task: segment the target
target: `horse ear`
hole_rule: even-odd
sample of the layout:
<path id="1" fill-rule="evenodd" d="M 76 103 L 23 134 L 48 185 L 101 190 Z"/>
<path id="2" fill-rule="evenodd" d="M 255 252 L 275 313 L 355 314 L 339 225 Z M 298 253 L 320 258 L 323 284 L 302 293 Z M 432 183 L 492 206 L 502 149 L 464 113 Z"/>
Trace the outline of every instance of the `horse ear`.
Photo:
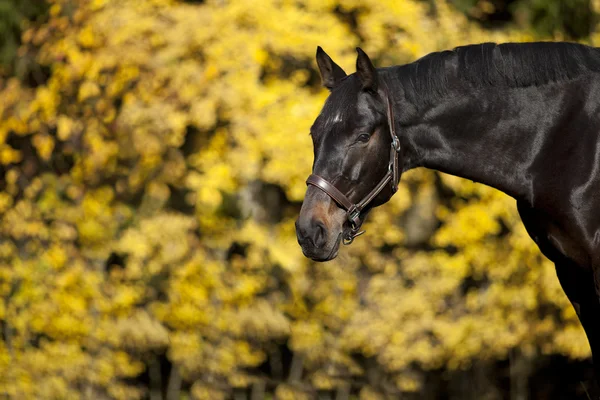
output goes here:
<path id="1" fill-rule="evenodd" d="M 316 58 L 317 62 L 320 72 L 323 86 L 330 90 L 343 78 L 347 76 L 343 69 L 336 64 L 325 52 L 320 46 L 317 47 Z"/>
<path id="2" fill-rule="evenodd" d="M 356 49 L 358 54 L 356 65 L 356 71 L 360 81 L 362 85 L 363 90 L 377 92 L 378 82 L 377 72 L 368 56 L 361 48 L 357 47 Z"/>

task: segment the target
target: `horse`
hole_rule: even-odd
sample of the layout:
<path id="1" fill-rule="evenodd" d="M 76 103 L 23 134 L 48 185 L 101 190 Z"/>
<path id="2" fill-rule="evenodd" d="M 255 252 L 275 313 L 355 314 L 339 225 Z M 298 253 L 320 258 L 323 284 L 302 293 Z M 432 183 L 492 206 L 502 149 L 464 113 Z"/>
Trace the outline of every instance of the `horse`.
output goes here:
<path id="1" fill-rule="evenodd" d="M 559 281 L 577 314 L 590 344 L 596 379 L 600 383 L 600 49 L 574 43 L 558 42 L 536 42 L 532 43 L 475 44 L 429 54 L 412 63 L 376 69 L 363 49 L 357 48 L 356 72 L 349 76 L 318 46 L 316 58 L 323 85 L 331 92 L 310 130 L 314 151 L 314 163 L 296 226 L 297 239 L 305 256 L 316 261 L 327 261 L 336 257 L 341 243 L 348 244 L 361 234 L 360 227 L 370 210 L 387 202 L 393 195 L 403 172 L 418 167 L 429 168 L 491 186 L 513 197 L 526 230 L 543 254 L 554 263 Z"/>

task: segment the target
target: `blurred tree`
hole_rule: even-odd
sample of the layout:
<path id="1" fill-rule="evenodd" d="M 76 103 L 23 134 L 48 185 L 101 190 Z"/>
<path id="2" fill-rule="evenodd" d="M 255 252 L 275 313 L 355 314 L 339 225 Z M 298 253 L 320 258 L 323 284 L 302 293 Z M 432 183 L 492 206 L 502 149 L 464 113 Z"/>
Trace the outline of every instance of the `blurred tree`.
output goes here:
<path id="1" fill-rule="evenodd" d="M 307 262 L 297 245 L 293 227 L 312 162 L 309 128 L 328 94 L 320 86 L 313 58 L 316 45 L 323 45 L 347 71 L 353 71 L 356 44 L 366 49 L 380 66 L 408 62 L 432 51 L 480 41 L 532 40 L 533 35 L 524 30 L 486 31 L 440 0 L 433 16 L 427 4 L 416 0 L 219 2 L 180 2 L 172 0 L 52 0 L 47 23 L 23 30 L 21 55 L 31 54 L 50 74 L 36 86 L 9 78 L 0 89 L 0 342 L 0 393 L 10 398 L 159 398 L 168 393 L 173 400 L 184 390 L 197 399 L 222 399 L 249 390 L 256 396 L 269 391 L 280 399 L 311 398 L 317 392 L 359 393 L 366 400 L 413 393 L 416 399 L 440 394 L 425 384 L 432 371 L 451 371 L 463 383 L 471 379 L 459 370 L 473 368 L 479 385 L 474 397 L 500 392 L 492 385 L 496 361 L 512 358 L 528 368 L 541 354 L 561 354 L 577 360 L 590 356 L 585 337 L 555 277 L 552 265 L 542 258 L 520 224 L 513 202 L 500 192 L 466 181 L 421 170 L 408 173 L 392 202 L 371 214 L 366 234 L 334 262 L 324 265 Z"/>
<path id="2" fill-rule="evenodd" d="M 472 18 L 479 21 L 485 26 L 498 28 L 510 23 L 514 23 L 522 28 L 530 29 L 541 37 L 558 36 L 566 39 L 577 40 L 585 39 L 592 33 L 597 22 L 596 17 L 592 10 L 592 0 L 573 0 L 569 1 L 555 0 L 452 0 L 453 4 L 460 10 Z"/>
<path id="3" fill-rule="evenodd" d="M 21 32 L 33 23 L 40 23 L 46 16 L 48 6 L 46 2 L 42 0 L 3 0 L 0 4 L 0 76 L 14 74 L 21 77 L 25 77 L 32 67 L 27 64 L 31 61 L 22 56 L 17 59 L 17 52 L 21 43 Z"/>

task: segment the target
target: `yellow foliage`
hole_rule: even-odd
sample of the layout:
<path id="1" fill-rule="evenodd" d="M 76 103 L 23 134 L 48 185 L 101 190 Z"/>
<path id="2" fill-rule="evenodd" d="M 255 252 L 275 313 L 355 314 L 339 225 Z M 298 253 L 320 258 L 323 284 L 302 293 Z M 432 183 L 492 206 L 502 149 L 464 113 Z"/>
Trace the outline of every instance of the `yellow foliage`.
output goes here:
<path id="1" fill-rule="evenodd" d="M 274 342 L 285 342 L 301 358 L 306 378 L 316 388 L 332 388 L 339 384 L 340 370 L 359 376 L 366 373 L 349 355 L 354 352 L 373 358 L 399 391 L 417 391 L 421 381 L 410 365 L 426 369 L 465 367 L 477 359 L 504 359 L 512 348 L 582 358 L 590 353 L 577 319 L 558 284 L 551 264 L 542 258 L 520 223 L 512 199 L 493 190 L 461 179 L 419 171 L 408 172 L 392 202 L 370 214 L 365 234 L 332 263 L 316 266 L 305 259 L 295 241 L 294 223 L 312 163 L 312 146 L 308 131 L 327 94 L 315 81 L 314 51 L 321 44 L 348 71 L 354 70 L 355 46 L 360 44 L 381 66 L 408 62 L 426 53 L 467 43 L 532 39 L 528 32 L 485 32 L 440 0 L 433 15 L 427 2 L 414 0 L 320 1 L 207 1 L 197 5 L 169 0 L 53 0 L 48 23 L 24 34 L 25 47 L 53 72 L 45 83 L 31 89 L 12 79 L 0 86 L 0 157 L 6 184 L 0 195 L 0 324 L 12 334 L 0 344 L 0 392 L 16 398 L 79 398 L 80 389 L 92 398 L 133 399 L 146 395 L 129 379 L 140 375 L 156 353 L 165 354 L 190 386 L 193 399 L 227 399 L 227 387 L 244 387 L 253 381 L 248 371 L 264 363 Z M 293 385 L 278 385 L 276 398 L 307 399 L 309 395 Z M 441 205 L 435 180 L 456 196 Z M 383 398 L 376 387 L 364 386 L 360 399 Z M 339 17 L 343 14 L 356 16 L 356 27 Z"/>

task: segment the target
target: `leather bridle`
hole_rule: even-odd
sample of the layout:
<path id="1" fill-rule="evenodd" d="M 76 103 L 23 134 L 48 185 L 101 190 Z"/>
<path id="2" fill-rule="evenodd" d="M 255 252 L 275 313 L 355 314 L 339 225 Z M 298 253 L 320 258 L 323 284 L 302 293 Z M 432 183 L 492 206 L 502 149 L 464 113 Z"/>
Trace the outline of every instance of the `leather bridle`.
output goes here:
<path id="1" fill-rule="evenodd" d="M 352 243 L 355 238 L 366 231 L 359 231 L 362 224 L 361 215 L 362 210 L 391 182 L 392 195 L 396 192 L 399 179 L 399 164 L 398 157 L 400 150 L 400 143 L 395 131 L 393 110 L 389 94 L 387 88 L 383 87 L 383 91 L 385 95 L 387 107 L 387 120 L 391 137 L 391 141 L 390 160 L 388 166 L 388 171 L 375 187 L 359 202 L 354 203 L 331 183 L 325 179 L 315 174 L 311 174 L 305 184 L 314 186 L 320 189 L 330 197 L 341 207 L 346 211 L 346 217 L 350 223 L 351 229 L 343 238 L 343 244 L 348 245 Z"/>

